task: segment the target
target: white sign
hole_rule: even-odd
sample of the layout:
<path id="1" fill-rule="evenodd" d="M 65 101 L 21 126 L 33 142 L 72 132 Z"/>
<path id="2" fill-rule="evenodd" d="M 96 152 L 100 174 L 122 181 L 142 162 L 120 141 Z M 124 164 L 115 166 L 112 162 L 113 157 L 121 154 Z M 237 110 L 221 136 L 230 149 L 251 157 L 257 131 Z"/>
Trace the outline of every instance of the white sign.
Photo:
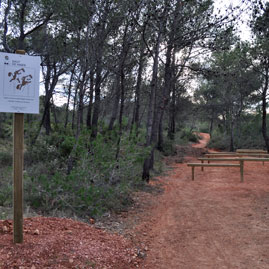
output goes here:
<path id="1" fill-rule="evenodd" d="M 39 114 L 39 90 L 40 64 L 40 57 L 17 54 L 4 53 L 0 53 L 0 112 L 22 113 Z"/>

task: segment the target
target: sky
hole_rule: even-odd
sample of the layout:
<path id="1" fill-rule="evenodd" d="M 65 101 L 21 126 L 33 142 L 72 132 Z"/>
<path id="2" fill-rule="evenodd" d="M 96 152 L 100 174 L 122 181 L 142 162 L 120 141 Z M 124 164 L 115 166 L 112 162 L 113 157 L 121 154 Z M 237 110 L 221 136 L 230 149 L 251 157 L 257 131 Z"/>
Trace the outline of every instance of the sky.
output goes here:
<path id="1" fill-rule="evenodd" d="M 220 9 L 222 13 L 225 13 L 226 8 L 229 7 L 233 7 L 240 6 L 240 8 L 244 10 L 242 14 L 240 15 L 240 19 L 242 22 L 238 24 L 238 27 L 240 32 L 240 36 L 242 40 L 249 40 L 251 39 L 251 35 L 250 30 L 248 25 L 248 21 L 251 17 L 250 2 L 253 0 L 244 0 L 246 1 L 240 0 L 214 0 L 214 5 L 216 10 Z M 265 6 L 265 3 L 269 2 L 269 0 L 261 0 L 261 1 Z"/>
<path id="2" fill-rule="evenodd" d="M 243 12 L 240 16 L 240 19 L 242 22 L 238 24 L 238 28 L 241 39 L 245 40 L 249 40 L 251 37 L 250 30 L 248 25 L 248 21 L 250 18 L 251 14 L 248 2 L 249 2 L 249 0 L 243 1 L 246 3 L 242 3 L 242 0 L 214 0 L 215 13 L 218 10 L 220 10 L 220 13 L 225 14 L 226 10 L 238 6 L 243 10 Z"/>

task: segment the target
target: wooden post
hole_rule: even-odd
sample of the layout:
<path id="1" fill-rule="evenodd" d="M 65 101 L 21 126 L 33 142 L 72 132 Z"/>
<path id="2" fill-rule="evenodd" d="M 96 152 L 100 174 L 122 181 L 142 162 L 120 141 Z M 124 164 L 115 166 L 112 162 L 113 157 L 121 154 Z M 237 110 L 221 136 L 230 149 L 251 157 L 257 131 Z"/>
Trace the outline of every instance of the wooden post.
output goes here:
<path id="1" fill-rule="evenodd" d="M 244 168 L 243 170 L 244 166 L 244 161 L 242 160 L 240 160 L 240 170 L 241 182 L 244 182 L 244 177 L 243 172 Z"/>
<path id="2" fill-rule="evenodd" d="M 202 165 L 201 167 L 201 171 L 204 171 L 204 167 Z M 203 164 L 204 162 L 202 159 L 201 163 Z"/>
<path id="3" fill-rule="evenodd" d="M 13 155 L 13 243 L 23 243 L 23 163 L 24 159 L 23 155 L 24 139 L 24 113 L 14 113 L 13 126 L 13 148 L 14 146 Z M 17 50 L 16 53 L 19 54 L 25 54 L 25 51 Z"/>
<path id="4" fill-rule="evenodd" d="M 196 167 L 192 166 L 192 180 L 194 180 L 194 168 Z"/>

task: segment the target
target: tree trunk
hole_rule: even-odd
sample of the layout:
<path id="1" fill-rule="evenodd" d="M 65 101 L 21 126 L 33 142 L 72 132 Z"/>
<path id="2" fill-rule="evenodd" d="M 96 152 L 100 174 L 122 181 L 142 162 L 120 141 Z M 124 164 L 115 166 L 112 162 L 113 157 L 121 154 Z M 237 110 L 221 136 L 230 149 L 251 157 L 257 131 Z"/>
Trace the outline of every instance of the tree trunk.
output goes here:
<path id="1" fill-rule="evenodd" d="M 66 108 L 66 112 L 65 121 L 64 128 L 66 128 L 69 120 L 69 108 L 71 95 L 72 83 L 75 71 L 76 65 L 77 64 L 75 64 L 71 73 L 71 75 L 68 87 L 68 98 Z"/>
<path id="2" fill-rule="evenodd" d="M 56 107 L 54 102 L 53 95 L 51 99 L 52 103 L 52 111 L 54 118 L 55 125 L 57 128 L 58 125 L 58 121 Z"/>
<path id="3" fill-rule="evenodd" d="M 101 61 L 102 57 L 101 56 L 97 63 L 96 73 L 95 92 L 95 98 L 93 114 L 92 121 L 92 131 L 91 136 L 92 138 L 96 138 L 98 131 L 98 124 L 100 107 L 101 83 L 102 79 L 101 74 L 102 69 L 101 65 Z"/>
<path id="4" fill-rule="evenodd" d="M 116 75 L 115 78 L 115 82 L 114 82 L 112 87 L 115 93 L 113 106 L 112 110 L 112 114 L 110 120 L 108 129 L 111 131 L 113 129 L 114 123 L 116 120 L 118 113 L 120 98 L 121 93 L 120 90 L 121 87 L 120 82 L 120 76 Z"/>
<path id="5" fill-rule="evenodd" d="M 269 153 L 269 139 L 267 133 L 267 108 L 266 110 L 267 102 L 266 100 L 268 87 L 269 79 L 269 68 L 268 65 L 265 69 L 265 80 L 262 95 L 262 132 L 265 143 L 266 148 Z"/>
<path id="6" fill-rule="evenodd" d="M 78 104 L 77 119 L 77 136 L 79 136 L 81 130 L 83 125 L 83 119 L 84 103 L 84 99 L 86 88 L 86 77 L 87 71 L 83 71 L 82 79 L 83 80 L 79 81 L 79 100 Z"/>
<path id="7" fill-rule="evenodd" d="M 45 95 L 44 106 L 44 110 L 41 122 L 41 126 L 43 125 L 46 131 L 46 135 L 49 135 L 51 129 L 50 118 L 50 102 L 52 95 L 51 91 L 50 90 L 51 72 L 52 72 L 51 64 L 49 60 L 50 59 L 46 59 L 47 69 L 46 68 L 45 81 Z M 44 71 L 43 74 L 44 76 Z"/>
<path id="8" fill-rule="evenodd" d="M 162 88 L 162 98 L 161 100 L 159 109 L 160 113 L 159 123 L 158 142 L 158 149 L 163 152 L 163 145 L 164 141 L 163 134 L 163 121 L 164 115 L 166 108 L 169 103 L 171 89 L 174 89 L 175 79 L 175 47 L 175 34 L 176 28 L 178 24 L 178 17 L 180 13 L 180 8 L 182 7 L 182 3 L 181 1 L 177 1 L 175 9 L 173 15 L 173 20 L 170 32 L 169 33 L 169 37 L 166 54 L 166 58 L 164 74 L 164 84 Z"/>
<path id="9" fill-rule="evenodd" d="M 148 182 L 150 177 L 150 169 L 151 169 L 154 158 L 154 154 L 155 146 L 153 143 L 154 136 L 156 136 L 157 128 L 153 128 L 157 126 L 156 120 L 158 119 L 154 116 L 156 110 L 155 108 L 157 104 L 156 103 L 156 96 L 158 84 L 158 75 L 159 57 L 159 53 L 161 38 L 161 34 L 159 31 L 155 47 L 152 78 L 151 85 L 151 91 L 150 95 L 148 109 L 147 122 L 146 129 L 147 127 L 146 140 L 146 146 L 152 146 L 151 154 L 145 159 L 143 167 L 142 179 Z"/>
<path id="10" fill-rule="evenodd" d="M 112 130 L 115 121 L 118 113 L 119 103 L 120 101 L 120 111 L 119 120 L 120 128 L 121 128 L 123 112 L 124 102 L 124 84 L 125 76 L 124 72 L 125 66 L 126 57 L 127 57 L 129 51 L 132 33 L 129 29 L 129 24 L 127 23 L 125 27 L 123 36 L 122 47 L 119 57 L 119 61 L 118 68 L 116 71 L 115 82 L 115 95 L 114 104 L 113 108 L 112 115 L 109 126 L 109 130 Z"/>
<path id="11" fill-rule="evenodd" d="M 125 93 L 125 76 L 123 68 L 122 67 L 121 78 L 121 87 L 120 104 L 119 122 L 119 133 L 117 145 L 116 155 L 116 159 L 117 161 L 119 157 L 120 147 L 121 140 L 122 134 L 122 122 L 124 109 Z"/>
<path id="12" fill-rule="evenodd" d="M 211 117 L 210 121 L 210 125 L 209 130 L 210 138 L 212 138 L 213 127 L 214 117 L 213 111 Z"/>
<path id="13" fill-rule="evenodd" d="M 170 104 L 169 115 L 168 135 L 168 138 L 172 140 L 174 140 L 175 136 L 175 122 L 176 104 L 176 91 L 175 84 L 172 89 L 172 95 Z"/>
<path id="14" fill-rule="evenodd" d="M 60 75 L 61 75 L 66 72 L 68 68 L 67 67 L 60 70 L 56 69 L 58 68 L 56 62 L 51 62 L 48 57 L 44 60 L 47 69 L 46 70 L 42 69 L 43 73 L 43 75 L 45 78 L 45 93 L 44 106 L 44 110 L 42 118 L 40 123 L 39 128 L 35 136 L 31 142 L 32 146 L 34 144 L 40 133 L 42 126 L 44 126 L 47 135 L 49 135 L 51 131 L 51 117 L 50 113 L 51 107 L 51 101 L 54 91 L 59 79 Z"/>
<path id="15" fill-rule="evenodd" d="M 110 11 L 111 3 L 113 3 L 109 1 L 105 1 L 103 10 L 104 12 L 97 27 L 96 32 L 96 38 L 95 55 L 96 71 L 95 69 L 96 74 L 95 85 L 94 90 L 95 88 L 95 100 L 93 109 L 92 122 L 92 131 L 91 136 L 93 139 L 96 138 L 98 131 L 98 124 L 100 111 L 101 97 L 102 72 L 103 68 L 103 57 L 106 38 L 107 38 L 110 31 L 111 31 L 111 27 L 108 27 L 107 22 L 107 18 Z"/>
<path id="16" fill-rule="evenodd" d="M 133 130 L 134 125 L 137 133 L 139 128 L 139 124 L 140 106 L 140 94 L 141 96 L 140 90 L 141 92 L 142 74 L 144 69 L 145 57 L 145 46 L 143 42 L 141 42 L 140 49 L 139 64 L 137 78 L 136 86 L 135 91 L 135 102 L 134 106 L 133 117 L 131 127 L 131 133 Z"/>
<path id="17" fill-rule="evenodd" d="M 173 43 L 172 43 L 173 38 L 171 38 L 172 40 L 170 40 L 170 44 L 168 44 L 166 55 L 165 71 L 164 78 L 164 84 L 162 88 L 162 96 L 158 110 L 160 114 L 159 124 L 158 141 L 158 149 L 163 152 L 163 141 L 164 143 L 163 134 L 163 121 L 164 113 L 168 103 L 170 95 L 171 89 L 172 73 L 172 69 L 171 65 L 172 61 L 172 57 Z"/>
<path id="18" fill-rule="evenodd" d="M 75 119 L 76 111 L 77 101 L 78 85 L 76 85 L 74 98 L 73 102 L 73 106 L 72 121 L 72 130 L 74 130 L 75 126 Z"/>
<path id="19" fill-rule="evenodd" d="M 44 126 L 46 131 L 46 135 L 49 135 L 51 131 L 51 125 L 50 110 L 51 106 L 50 101 L 49 102 L 45 109 L 44 114 L 45 115 L 44 122 Z"/>
<path id="20" fill-rule="evenodd" d="M 86 124 L 87 124 L 87 128 L 90 129 L 92 128 L 92 113 L 93 101 L 94 85 L 94 73 L 92 69 L 90 72 L 90 84 L 89 99 L 89 103 L 87 115 L 87 119 Z"/>
<path id="21" fill-rule="evenodd" d="M 53 80 L 51 84 L 50 85 L 49 81 L 47 87 L 50 87 L 48 88 L 46 88 L 46 81 L 45 84 L 45 89 L 46 93 L 44 109 L 44 113 L 42 119 L 41 124 L 43 124 L 46 131 L 46 135 L 49 135 L 51 131 L 51 117 L 50 113 L 51 107 L 51 101 L 53 93 L 58 81 L 58 77 L 54 75 L 52 80 Z"/>
<path id="22" fill-rule="evenodd" d="M 234 150 L 234 121 L 232 117 L 230 127 L 230 152 L 233 152 Z"/>

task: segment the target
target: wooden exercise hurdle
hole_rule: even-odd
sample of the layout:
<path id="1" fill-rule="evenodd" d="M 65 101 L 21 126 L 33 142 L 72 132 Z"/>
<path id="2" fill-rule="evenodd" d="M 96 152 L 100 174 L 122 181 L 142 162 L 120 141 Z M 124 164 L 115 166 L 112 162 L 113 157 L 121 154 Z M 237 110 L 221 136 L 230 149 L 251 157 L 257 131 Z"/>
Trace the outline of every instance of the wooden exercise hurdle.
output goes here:
<path id="1" fill-rule="evenodd" d="M 269 158 L 256 158 L 250 157 L 248 158 L 236 157 L 234 158 L 199 158 L 197 159 L 201 161 L 201 163 L 200 167 L 210 167 L 210 165 L 214 166 L 214 163 L 206 163 L 205 165 L 204 161 L 208 161 L 206 162 L 213 161 L 231 161 L 231 162 L 235 161 L 239 161 L 240 165 L 240 170 L 241 182 L 245 181 L 244 180 L 244 162 L 247 161 L 252 161 L 257 162 L 255 161 L 268 162 L 269 160 Z M 225 163 L 221 164 L 224 166 Z M 189 166 L 191 166 L 190 164 Z M 231 166 L 230 164 L 229 166 Z"/>
<path id="2" fill-rule="evenodd" d="M 188 163 L 187 165 L 191 167 L 192 169 L 192 180 L 194 180 L 194 171 L 195 167 L 226 167 L 240 167 L 241 175 L 241 182 L 243 182 L 243 162 L 240 162 L 240 164 L 221 163 L 206 163 L 200 162 L 202 163 Z"/>
<path id="3" fill-rule="evenodd" d="M 239 153 L 233 152 L 235 153 L 225 153 L 221 154 L 217 153 L 213 153 L 205 154 L 204 156 L 208 158 L 208 163 L 210 163 L 210 161 L 212 158 L 227 157 L 239 157 L 241 158 L 245 156 L 260 158 L 269 158 L 269 154 L 265 153 Z M 263 164 L 264 166 L 264 161 Z M 203 171 L 203 166 L 202 169 Z"/>

